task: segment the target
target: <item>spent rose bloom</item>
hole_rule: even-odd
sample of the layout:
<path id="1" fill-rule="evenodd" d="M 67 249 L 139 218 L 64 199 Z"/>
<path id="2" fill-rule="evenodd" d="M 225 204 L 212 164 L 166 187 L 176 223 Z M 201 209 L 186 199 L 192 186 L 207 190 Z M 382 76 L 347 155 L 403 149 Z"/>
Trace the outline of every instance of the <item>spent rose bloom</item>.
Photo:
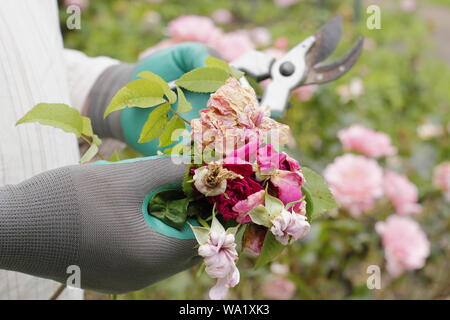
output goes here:
<path id="1" fill-rule="evenodd" d="M 268 299 L 283 300 L 287 300 L 292 299 L 295 293 L 296 289 L 295 284 L 291 281 L 285 278 L 281 277 L 276 277 L 270 280 L 262 286 L 262 292 L 264 296 Z"/>
<path id="2" fill-rule="evenodd" d="M 253 140 L 259 140 L 263 141 L 269 137 L 276 141 L 281 145 L 287 144 L 289 137 L 289 127 L 270 118 L 268 110 L 264 110 L 259 107 L 255 92 L 252 88 L 244 87 L 234 78 L 229 78 L 225 84 L 212 94 L 208 102 L 208 108 L 200 111 L 200 118 L 191 120 L 192 133 L 192 137 L 195 144 L 198 149 L 203 150 L 206 148 L 214 150 L 218 153 L 226 154 L 240 147 Z"/>
<path id="3" fill-rule="evenodd" d="M 236 218 L 237 222 L 242 224 L 247 223 L 251 221 L 251 219 L 248 215 L 249 212 L 254 208 L 259 205 L 265 204 L 264 203 L 264 199 L 265 191 L 261 190 L 257 192 L 250 195 L 245 199 L 243 200 L 239 200 L 231 209 L 239 214 Z"/>
<path id="4" fill-rule="evenodd" d="M 213 222 L 206 239 L 197 235 L 196 230 L 206 228 L 193 227 L 197 240 L 201 244 L 198 250 L 198 254 L 203 257 L 206 266 L 205 270 L 207 274 L 213 278 L 217 278 L 217 282 L 215 286 L 211 288 L 209 294 L 210 298 L 215 300 L 225 298 L 228 289 L 237 285 L 240 279 L 240 275 L 235 263 L 238 258 L 236 248 L 234 232 L 229 229 L 225 231 L 221 224 L 214 217 Z"/>
<path id="5" fill-rule="evenodd" d="M 371 210 L 375 204 L 375 200 L 383 195 L 383 172 L 381 168 L 375 160 L 364 157 L 351 154 L 346 154 L 336 158 L 333 163 L 329 164 L 324 171 L 324 176 L 335 198 L 344 208 L 348 209 L 353 216 L 357 217 L 362 213 Z"/>
<path id="6" fill-rule="evenodd" d="M 294 159 L 283 153 L 278 153 L 271 144 L 261 147 L 256 140 L 236 150 L 225 159 L 226 162 L 233 163 L 239 163 L 239 161 L 244 161 L 253 164 L 256 169 L 256 177 L 259 181 L 263 181 L 269 178 L 271 189 L 282 202 L 286 205 L 291 202 L 300 200 L 303 197 L 301 189 L 304 180 L 299 163 Z M 302 203 L 300 202 L 294 205 L 293 210 L 299 213 L 303 214 L 301 207 Z"/>
<path id="7" fill-rule="evenodd" d="M 206 196 L 216 196 L 225 192 L 227 185 L 227 179 L 243 179 L 243 176 L 237 174 L 233 171 L 227 169 L 223 167 L 220 163 L 213 162 L 205 166 L 203 166 L 195 170 L 193 178 L 195 188 Z"/>
<path id="8" fill-rule="evenodd" d="M 222 35 L 222 31 L 214 25 L 214 22 L 210 18 L 202 16 L 190 15 L 185 15 L 177 18 L 171 21 L 168 26 L 167 31 L 169 36 L 177 41 L 191 41 L 200 42 L 206 44 L 210 44 Z"/>
<path id="9" fill-rule="evenodd" d="M 450 201 L 450 160 L 449 162 L 445 162 L 440 164 L 434 169 L 433 182 L 435 186 L 435 187 L 444 192 L 447 201 Z"/>
<path id="10" fill-rule="evenodd" d="M 392 146 L 390 137 L 384 133 L 371 130 L 360 125 L 352 125 L 351 127 L 339 131 L 338 136 L 343 146 L 344 150 L 349 151 L 355 151 L 367 156 L 376 158 L 386 156 L 390 156 L 396 154 L 396 148 Z"/>
<path id="11" fill-rule="evenodd" d="M 407 270 L 412 270 L 419 269 L 423 267 L 430 251 L 430 247 L 429 242 L 425 234 L 417 222 L 408 217 L 396 215 L 392 215 L 384 222 L 378 222 L 376 225 L 376 230 L 380 235 L 385 252 L 385 256 L 387 263 L 387 270 L 392 276 L 397 277 Z"/>
<path id="12" fill-rule="evenodd" d="M 266 234 L 268 229 L 266 227 L 254 224 L 249 224 L 246 228 L 244 234 L 243 233 L 242 246 L 244 251 L 253 256 L 257 256 L 260 254 L 264 240 Z"/>
<path id="13" fill-rule="evenodd" d="M 303 215 L 283 209 L 281 213 L 272 220 L 272 225 L 270 230 L 278 241 L 286 246 L 290 240 L 297 240 L 303 237 L 310 232 L 310 225 L 307 220 L 305 215 Z"/>
<path id="14" fill-rule="evenodd" d="M 255 49 L 255 47 L 247 32 L 240 30 L 242 31 L 236 31 L 224 34 L 220 36 L 215 38 L 211 45 L 222 55 L 223 59 L 227 61 L 231 61 L 237 58 L 243 54 L 247 52 Z"/>
<path id="15" fill-rule="evenodd" d="M 418 192 L 417 188 L 414 184 L 409 181 L 407 177 L 391 171 L 386 171 L 384 176 L 383 187 L 384 193 L 389 199 L 393 205 L 397 213 L 401 215 L 411 215 L 420 213 L 422 208 L 417 202 L 418 200 Z"/>

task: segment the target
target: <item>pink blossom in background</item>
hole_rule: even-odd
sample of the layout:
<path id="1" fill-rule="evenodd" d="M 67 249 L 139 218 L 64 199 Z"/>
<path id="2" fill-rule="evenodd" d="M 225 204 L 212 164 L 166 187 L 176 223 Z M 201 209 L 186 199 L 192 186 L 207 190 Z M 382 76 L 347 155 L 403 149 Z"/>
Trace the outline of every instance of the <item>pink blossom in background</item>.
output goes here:
<path id="1" fill-rule="evenodd" d="M 393 205 L 397 213 L 401 215 L 412 215 L 420 213 L 422 209 L 420 205 L 417 203 L 418 199 L 418 192 L 417 188 L 414 184 L 409 181 L 407 177 L 392 171 L 386 171 L 385 176 L 384 174 L 383 189 L 385 194 L 389 199 Z"/>
<path id="2" fill-rule="evenodd" d="M 285 50 L 287 49 L 289 45 L 289 41 L 287 37 L 279 37 L 275 40 L 274 44 L 274 47 L 277 49 L 281 50 Z"/>
<path id="3" fill-rule="evenodd" d="M 390 137 L 384 133 L 371 130 L 361 125 L 355 124 L 346 129 L 341 130 L 338 132 L 338 136 L 343 146 L 344 150 L 349 151 L 355 151 L 367 156 L 376 158 L 386 156 L 396 155 L 396 148 L 392 146 Z"/>
<path id="4" fill-rule="evenodd" d="M 227 33 L 215 38 L 211 45 L 222 55 L 223 59 L 227 61 L 231 61 L 237 58 L 243 54 L 256 48 L 255 47 L 249 36 L 247 32 L 241 31 L 236 31 Z"/>
<path id="5" fill-rule="evenodd" d="M 295 4 L 299 2 L 301 0 L 274 0 L 274 4 L 279 7 L 282 8 L 286 8 Z"/>
<path id="6" fill-rule="evenodd" d="M 434 186 L 445 193 L 447 201 L 450 201 L 450 161 L 439 164 L 434 170 L 433 181 Z"/>
<path id="7" fill-rule="evenodd" d="M 300 101 L 304 102 L 309 100 L 312 98 L 317 86 L 313 85 L 305 85 L 293 90 L 292 92 L 294 96 L 295 97 Z"/>
<path id="8" fill-rule="evenodd" d="M 193 15 L 185 15 L 177 18 L 171 21 L 168 26 L 167 31 L 168 35 L 173 39 L 177 41 L 189 41 L 200 42 L 205 44 L 209 44 L 215 41 L 223 33 L 220 29 L 216 27 L 213 21 L 208 17 L 199 16 Z"/>
<path id="9" fill-rule="evenodd" d="M 291 281 L 282 277 L 277 277 L 270 280 L 262 286 L 262 292 L 266 299 L 287 300 L 292 299 L 295 293 L 296 289 L 295 284 Z"/>
<path id="10" fill-rule="evenodd" d="M 233 234 L 225 233 L 226 232 L 220 233 L 211 231 L 208 241 L 200 246 L 198 250 L 199 255 L 203 257 L 206 266 L 205 270 L 210 277 L 218 279 L 216 285 L 212 288 L 210 290 L 209 294 L 211 299 L 218 300 L 225 298 L 228 289 L 235 286 L 239 283 L 240 275 L 235 263 L 238 259 L 238 255 L 236 249 L 235 238 Z"/>
<path id="11" fill-rule="evenodd" d="M 160 50 L 168 48 L 178 43 L 178 42 L 172 39 L 166 39 L 168 40 L 164 40 L 140 53 L 139 56 L 139 60 L 141 60 L 147 57 Z"/>
<path id="12" fill-rule="evenodd" d="M 401 9 L 406 12 L 412 12 L 416 10 L 417 6 L 416 0 L 401 0 Z"/>
<path id="13" fill-rule="evenodd" d="M 81 10 L 85 10 L 89 5 L 89 0 L 64 0 L 64 5 L 67 7 L 74 5 L 74 6 L 78 6 L 80 9 Z"/>
<path id="14" fill-rule="evenodd" d="M 376 225 L 376 231 L 380 234 L 383 247 L 385 251 L 385 256 L 387 263 L 387 270 L 394 278 L 400 275 L 405 271 L 419 269 L 423 267 L 430 252 L 430 245 L 425 233 L 417 222 L 408 217 L 396 215 L 390 215 L 385 222 L 378 222 Z"/>
<path id="15" fill-rule="evenodd" d="M 222 24 L 227 24 L 231 22 L 233 18 L 232 14 L 229 10 L 223 9 L 219 9 L 215 11 L 214 11 L 211 16 L 213 20 L 217 23 Z"/>
<path id="16" fill-rule="evenodd" d="M 358 217 L 363 213 L 369 211 L 374 207 L 376 199 L 383 195 L 383 173 L 382 169 L 375 160 L 361 156 L 350 154 L 346 154 L 336 158 L 333 163 L 329 164 L 324 171 L 324 176 L 337 202 L 349 211 L 354 217 Z"/>
<path id="17" fill-rule="evenodd" d="M 254 43 L 257 47 L 266 47 L 270 45 L 271 43 L 272 38 L 270 33 L 268 29 L 263 27 L 257 27 L 249 31 L 250 36 Z"/>

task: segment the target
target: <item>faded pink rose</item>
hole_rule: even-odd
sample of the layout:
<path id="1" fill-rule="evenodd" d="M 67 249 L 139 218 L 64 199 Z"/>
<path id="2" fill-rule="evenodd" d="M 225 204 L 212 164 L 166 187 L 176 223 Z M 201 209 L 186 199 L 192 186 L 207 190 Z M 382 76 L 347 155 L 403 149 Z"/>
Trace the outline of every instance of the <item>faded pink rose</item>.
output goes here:
<path id="1" fill-rule="evenodd" d="M 266 299 L 282 300 L 287 300 L 292 299 L 295 293 L 296 289 L 295 284 L 291 281 L 285 278 L 281 277 L 277 277 L 272 279 L 266 283 L 262 286 L 262 292 Z"/>
<path id="2" fill-rule="evenodd" d="M 310 230 L 310 226 L 305 215 L 299 214 L 283 209 L 280 215 L 276 216 L 272 221 L 272 225 L 270 230 L 278 241 L 286 246 L 291 240 L 297 240 L 307 235 Z"/>
<path id="3" fill-rule="evenodd" d="M 231 61 L 237 58 L 243 54 L 247 52 L 255 49 L 255 47 L 249 36 L 246 32 L 242 31 L 234 31 L 234 32 L 223 34 L 215 39 L 212 45 L 222 56 L 225 61 Z"/>
<path id="4" fill-rule="evenodd" d="M 208 109 L 204 109 L 200 111 L 200 118 L 191 120 L 192 133 L 192 137 L 195 144 L 198 149 L 203 150 L 206 148 L 214 150 L 218 153 L 227 154 L 251 141 L 264 141 L 269 138 L 276 141 L 281 145 L 287 144 L 289 137 L 289 127 L 270 118 L 268 110 L 264 110 L 259 107 L 255 92 L 252 88 L 244 87 L 234 78 L 229 78 L 225 84 L 212 94 L 208 102 Z"/>
<path id="5" fill-rule="evenodd" d="M 242 246 L 244 251 L 249 254 L 253 256 L 257 256 L 260 254 L 265 237 L 268 229 L 266 227 L 258 225 L 252 223 L 248 224 L 243 235 L 242 242 Z"/>
<path id="6" fill-rule="evenodd" d="M 248 214 L 252 209 L 259 205 L 264 205 L 264 199 L 265 191 L 261 190 L 248 196 L 247 199 L 239 200 L 232 208 L 233 211 L 239 213 L 235 220 L 239 223 L 244 224 L 249 222 L 252 220 Z"/>
<path id="7" fill-rule="evenodd" d="M 359 125 L 352 125 L 351 127 L 339 131 L 338 136 L 343 146 L 344 150 L 349 151 L 355 151 L 367 156 L 376 158 L 386 156 L 390 156 L 396 154 L 396 148 L 392 146 L 390 137 L 384 133 L 371 130 Z"/>
<path id="8" fill-rule="evenodd" d="M 444 192 L 445 195 L 447 200 L 450 201 L 450 160 L 449 162 L 445 162 L 440 164 L 434 169 L 433 182 L 435 186 L 435 187 Z"/>
<path id="9" fill-rule="evenodd" d="M 294 159 L 283 153 L 277 153 L 271 144 L 260 147 L 259 142 L 251 142 L 236 150 L 225 159 L 225 163 L 239 163 L 241 160 L 256 165 L 256 178 L 261 181 L 266 179 L 270 179 L 271 192 L 277 193 L 274 195 L 281 200 L 286 205 L 291 202 L 300 200 L 302 197 L 301 187 L 303 183 L 303 177 L 299 163 Z M 293 210 L 298 213 L 305 214 L 301 209 L 302 203 L 298 203 L 293 206 Z"/>
<path id="10" fill-rule="evenodd" d="M 211 231 L 207 242 L 201 245 L 198 250 L 199 255 L 203 257 L 206 266 L 205 270 L 210 277 L 218 279 L 216 285 L 209 291 L 210 298 L 215 300 L 222 299 L 226 296 L 229 287 L 234 287 L 239 281 L 240 275 L 235 263 L 238 259 L 238 255 L 236 249 L 235 238 L 233 234 L 222 232 Z"/>
<path id="11" fill-rule="evenodd" d="M 387 263 L 387 270 L 392 276 L 397 277 L 407 270 L 412 270 L 419 269 L 423 267 L 430 251 L 430 244 L 425 234 L 417 222 L 408 217 L 396 215 L 392 215 L 384 222 L 378 222 L 376 225 L 376 230 L 380 235 L 385 252 L 385 256 Z"/>
<path id="12" fill-rule="evenodd" d="M 409 181 L 407 177 L 391 171 L 387 171 L 384 176 L 383 187 L 384 193 L 389 199 L 392 203 L 397 213 L 401 215 L 411 215 L 420 213 L 422 208 L 417 202 L 418 200 L 418 192 L 417 188 L 414 184 Z"/>
<path id="13" fill-rule="evenodd" d="M 356 217 L 372 209 L 375 204 L 375 200 L 383 195 L 383 172 L 381 168 L 375 160 L 364 157 L 351 154 L 346 154 L 336 158 L 333 163 L 329 164 L 324 172 L 324 176 L 337 202 L 347 209 L 352 215 Z"/>
<path id="14" fill-rule="evenodd" d="M 227 24 L 231 22 L 233 18 L 232 14 L 229 10 L 223 9 L 219 9 L 215 11 L 214 11 L 211 16 L 213 20 L 217 23 L 222 24 Z"/>
<path id="15" fill-rule="evenodd" d="M 200 42 L 206 44 L 210 44 L 222 35 L 222 31 L 216 27 L 211 19 L 207 17 L 192 15 L 185 15 L 177 18 L 171 21 L 168 26 L 167 31 L 168 35 L 172 38 L 177 41 L 191 41 Z"/>

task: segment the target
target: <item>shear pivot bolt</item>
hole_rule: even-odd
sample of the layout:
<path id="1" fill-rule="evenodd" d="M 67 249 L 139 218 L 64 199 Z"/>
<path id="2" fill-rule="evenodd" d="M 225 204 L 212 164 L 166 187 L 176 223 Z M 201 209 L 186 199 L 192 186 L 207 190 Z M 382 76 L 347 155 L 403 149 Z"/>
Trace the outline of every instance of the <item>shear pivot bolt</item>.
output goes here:
<path id="1" fill-rule="evenodd" d="M 280 65 L 280 73 L 284 76 L 288 76 L 292 75 L 295 71 L 295 67 L 294 64 L 288 61 L 284 62 Z"/>

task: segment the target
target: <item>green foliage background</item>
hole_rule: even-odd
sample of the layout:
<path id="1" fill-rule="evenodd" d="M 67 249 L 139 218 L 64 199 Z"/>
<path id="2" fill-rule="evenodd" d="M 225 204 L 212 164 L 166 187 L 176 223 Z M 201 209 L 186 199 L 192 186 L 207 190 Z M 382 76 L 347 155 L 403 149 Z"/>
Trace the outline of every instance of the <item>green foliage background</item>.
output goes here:
<path id="1" fill-rule="evenodd" d="M 311 234 L 297 245 L 289 247 L 279 261 L 290 266 L 288 277 L 297 287 L 295 299 L 370 298 L 450 298 L 450 278 L 448 274 L 450 259 L 450 207 L 433 188 L 431 182 L 432 170 L 435 165 L 450 158 L 450 71 L 449 64 L 437 58 L 435 45 L 431 39 L 432 25 L 417 14 L 400 11 L 398 1 L 389 1 L 391 5 L 382 8 L 382 30 L 367 30 L 365 23 L 365 10 L 355 14 L 355 1 L 335 1 L 305 0 L 287 9 L 276 8 L 271 0 L 237 1 L 215 0 L 193 0 L 187 5 L 185 0 L 166 0 L 158 3 L 142 0 L 112 0 L 108 1 L 90 1 L 89 7 L 82 12 L 81 30 L 68 31 L 64 24 L 67 16 L 63 5 L 60 12 L 61 26 L 66 47 L 74 48 L 93 56 L 104 55 L 133 63 L 140 52 L 164 39 L 164 28 L 170 20 L 184 14 L 210 15 L 215 9 L 224 8 L 231 10 L 235 18 L 232 23 L 222 27 L 227 30 L 264 26 L 270 29 L 273 37 L 287 36 L 291 47 L 313 32 L 334 13 L 341 13 L 345 19 L 344 37 L 332 59 L 345 52 L 361 33 L 371 44 L 352 71 L 337 81 L 320 87 L 310 101 L 302 102 L 292 99 L 291 106 L 284 120 L 293 130 L 297 146 L 288 152 L 303 163 L 319 172 L 342 151 L 335 132 L 355 122 L 388 133 L 399 150 L 398 158 L 384 165 L 406 174 L 418 186 L 424 211 L 417 219 L 423 227 L 431 243 L 431 254 L 423 270 L 410 272 L 395 280 L 383 273 L 382 290 L 368 290 L 366 284 L 367 277 L 366 268 L 372 264 L 383 266 L 383 254 L 379 239 L 374 230 L 374 222 L 384 220 L 393 210 L 388 203 L 381 203 L 373 213 L 357 221 L 342 212 L 331 212 L 314 222 Z M 181 273 L 141 291 L 124 295 L 118 298 L 179 299 L 206 298 L 207 290 L 214 282 L 205 275 L 196 276 L 196 269 Z M 238 263 L 243 276 L 240 285 L 231 291 L 230 298 L 264 298 L 260 287 L 275 276 L 268 268 L 252 270 L 253 258 L 243 256 Z M 344 102 L 337 92 L 338 87 L 348 85 L 352 78 L 362 79 L 364 94 Z M 442 126 L 446 129 L 442 137 L 426 140 L 420 139 L 416 128 L 427 121 Z M 159 12 L 161 22 L 152 25 L 146 20 L 150 11 Z M 420 1 L 421 5 L 435 4 L 448 5 L 447 0 Z"/>

